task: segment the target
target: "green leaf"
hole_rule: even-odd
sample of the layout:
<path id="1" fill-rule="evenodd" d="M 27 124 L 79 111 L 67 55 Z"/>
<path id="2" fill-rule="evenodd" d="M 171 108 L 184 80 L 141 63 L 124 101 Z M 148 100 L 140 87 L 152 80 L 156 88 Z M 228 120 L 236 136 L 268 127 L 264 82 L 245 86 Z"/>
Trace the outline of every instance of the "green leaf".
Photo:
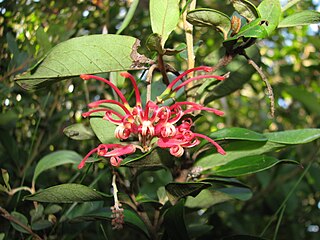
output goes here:
<path id="1" fill-rule="evenodd" d="M 0 240 L 4 240 L 5 236 L 5 233 L 0 233 Z"/>
<path id="2" fill-rule="evenodd" d="M 254 156 L 250 156 L 237 159 L 228 163 L 224 165 L 213 168 L 211 173 L 215 175 L 228 177 L 235 176 L 240 176 L 254 173 L 262 171 L 270 168 L 274 166 L 279 163 L 289 162 L 285 160 L 279 160 L 275 158 L 270 156 L 260 155 L 256 155 Z M 289 161 L 293 163 L 299 164 L 300 163 L 293 161 Z"/>
<path id="3" fill-rule="evenodd" d="M 223 35 L 224 39 L 227 39 L 228 33 L 230 31 L 231 27 L 231 22 L 229 17 L 225 14 L 219 11 L 213 9 L 205 8 L 200 8 L 188 12 L 187 17 L 187 21 L 191 23 L 192 25 L 202 27 L 213 27 Z"/>
<path id="4" fill-rule="evenodd" d="M 44 53 L 48 52 L 52 47 L 51 42 L 50 42 L 48 34 L 44 31 L 43 27 L 40 26 L 36 31 L 36 36 L 37 42 L 40 46 L 40 50 Z"/>
<path id="5" fill-rule="evenodd" d="M 260 15 L 257 9 L 254 4 L 249 1 L 245 0 L 231 0 L 231 2 L 233 5 L 233 6 L 238 13 L 245 18 L 250 22 L 254 20 L 255 19 L 260 17 Z"/>
<path id="6" fill-rule="evenodd" d="M 316 24 L 320 22 L 320 12 L 315 11 L 311 10 L 304 10 L 304 11 L 292 14 L 280 21 L 278 28 L 292 27 L 305 25 Z"/>
<path id="7" fill-rule="evenodd" d="M 270 37 L 271 32 L 275 30 L 277 27 L 279 23 L 281 15 L 281 9 L 280 0 L 263 0 L 258 7 L 258 12 L 259 10 L 262 20 L 268 21 L 267 22 L 267 26 L 264 26 L 264 27 Z"/>
<path id="8" fill-rule="evenodd" d="M 41 202 L 58 203 L 66 203 L 81 202 L 94 201 L 103 200 L 104 198 L 100 193 L 86 186 L 79 184 L 62 184 L 58 185 L 36 192 L 35 194 L 29 195 L 24 198 L 26 200 Z"/>
<path id="9" fill-rule="evenodd" d="M 53 214 L 54 214 L 61 211 L 62 209 L 62 207 L 61 206 L 56 204 L 51 204 L 53 205 L 49 205 L 45 208 L 44 212 L 46 215 Z"/>
<path id="10" fill-rule="evenodd" d="M 166 233 L 169 235 L 170 239 L 181 239 L 188 240 L 189 238 L 184 219 L 184 200 L 180 200 L 175 206 L 171 207 L 165 212 L 164 217 L 164 224 Z"/>
<path id="11" fill-rule="evenodd" d="M 237 56 L 237 57 L 233 59 L 231 63 L 230 62 L 226 68 L 226 71 L 230 71 L 231 73 L 230 77 L 223 81 L 221 81 L 217 84 L 212 86 L 209 85 L 207 88 L 208 95 L 206 95 L 205 103 L 206 105 L 214 100 L 228 95 L 239 89 L 241 89 L 245 83 L 251 80 L 251 75 L 255 72 L 254 68 L 248 66 L 248 62 L 245 58 L 241 56 Z M 261 59 L 259 49 L 255 46 L 246 49 L 246 54 L 258 64 L 260 63 Z M 205 64 L 212 65 L 216 64 L 219 59 L 219 55 L 217 53 L 216 58 L 211 59 L 207 58 L 205 60 Z M 222 74 L 226 72 L 219 71 L 215 74 Z"/>
<path id="12" fill-rule="evenodd" d="M 113 214 L 110 209 L 103 208 L 98 210 L 91 213 L 76 217 L 72 219 L 71 218 L 71 222 L 88 221 L 106 220 L 110 221 L 113 219 L 112 214 Z M 144 223 L 136 213 L 128 209 L 124 209 L 124 218 L 125 224 L 129 224 L 128 225 L 137 229 L 143 233 L 149 238 L 149 235 L 146 227 Z"/>
<path id="13" fill-rule="evenodd" d="M 43 219 L 38 221 L 37 221 L 31 224 L 32 231 L 33 230 L 37 231 L 42 230 L 53 226 L 53 223 L 47 220 Z"/>
<path id="14" fill-rule="evenodd" d="M 263 238 L 257 236 L 245 235 L 235 235 L 227 237 L 226 237 L 221 240 L 265 240 L 267 239 Z"/>
<path id="15" fill-rule="evenodd" d="M 255 132 L 251 130 L 244 128 L 239 128 L 235 127 L 233 128 L 224 128 L 220 130 L 214 132 L 209 135 L 209 137 L 214 139 L 215 140 L 239 140 L 258 141 L 267 141 L 267 139 L 263 134 Z"/>
<path id="16" fill-rule="evenodd" d="M 102 118 L 105 114 L 102 112 L 95 112 L 97 113 L 92 113 L 90 116 L 90 124 L 93 131 L 101 143 L 107 144 L 108 143 L 120 143 L 120 140 L 115 137 L 115 130 L 117 126 L 111 122 Z M 105 107 L 116 111 L 121 114 L 125 114 L 122 108 L 116 105 L 112 104 L 102 104 L 101 107 Z"/>
<path id="17" fill-rule="evenodd" d="M 11 190 L 10 183 L 10 177 L 8 171 L 5 169 L 3 169 L 1 168 L 2 177 L 5 185 L 7 187 L 5 188 L 9 190 L 9 191 Z"/>
<path id="18" fill-rule="evenodd" d="M 116 34 L 121 34 L 124 29 L 128 26 L 133 17 L 139 3 L 139 0 L 133 0 L 131 3 L 130 7 L 127 13 L 125 18 L 122 23 L 120 27 L 117 31 Z"/>
<path id="19" fill-rule="evenodd" d="M 65 150 L 61 150 L 49 154 L 44 157 L 40 160 L 36 166 L 34 173 L 33 180 L 35 182 L 39 175 L 46 170 L 62 165 L 71 163 L 74 164 L 79 164 L 82 159 L 82 156 L 81 156 L 77 153 L 73 151 Z"/>
<path id="20" fill-rule="evenodd" d="M 284 91 L 291 95 L 294 99 L 300 102 L 308 109 L 311 114 L 316 114 L 314 115 L 320 116 L 320 102 L 318 97 L 312 92 L 307 91 L 306 89 L 294 86 L 287 86 Z"/>
<path id="21" fill-rule="evenodd" d="M 207 183 L 185 182 L 187 183 L 170 183 L 165 186 L 165 188 L 167 192 L 168 197 L 171 203 L 174 204 L 179 200 L 182 198 L 190 195 L 191 196 L 196 196 L 202 190 L 211 186 L 211 184 Z"/>
<path id="22" fill-rule="evenodd" d="M 227 39 L 224 43 L 224 44 L 228 41 L 230 41 L 238 39 L 242 37 L 249 38 L 265 38 L 268 34 L 264 26 L 266 23 L 260 18 L 258 18 L 247 24 L 243 26 L 240 30 L 236 35 L 232 37 Z"/>
<path id="23" fill-rule="evenodd" d="M 158 33 L 161 37 L 161 44 L 163 48 L 165 44 L 165 43 L 168 38 L 170 34 L 176 27 L 179 21 L 179 0 L 164 0 L 160 1 L 156 0 L 150 0 L 150 7 L 149 5 L 150 11 L 151 25 L 153 33 Z"/>
<path id="24" fill-rule="evenodd" d="M 150 35 L 149 36 L 146 41 L 146 47 L 147 47 L 149 51 L 154 51 L 158 53 L 159 54 L 163 55 L 165 51 L 164 50 L 161 44 L 161 36 L 159 34 L 155 33 L 154 33 Z"/>
<path id="25" fill-rule="evenodd" d="M 303 144 L 311 142 L 319 138 L 320 138 L 320 129 L 318 128 L 311 128 L 307 129 L 304 129 L 290 130 L 278 132 L 263 133 L 268 139 L 268 141 L 276 143 L 291 145 L 294 144 Z"/>
<path id="26" fill-rule="evenodd" d="M 138 39 L 132 37 L 108 34 L 104 34 L 102 35 L 93 35 L 74 38 L 61 43 L 56 46 L 26 74 L 20 76 L 16 79 L 21 86 L 27 89 L 34 89 L 46 86 L 47 84 L 59 81 L 65 79 L 78 76 L 81 74 L 93 74 L 117 71 L 121 71 L 137 69 L 144 69 L 143 63 L 144 64 L 149 61 L 145 56 L 141 55 L 136 51 L 140 43 Z"/>
<path id="27" fill-rule="evenodd" d="M 225 155 L 221 155 L 217 153 L 209 154 L 207 156 L 203 157 L 196 162 L 195 165 L 200 167 L 204 170 L 210 169 L 219 166 L 226 164 L 240 158 L 257 155 L 259 155 L 279 149 L 285 147 L 286 145 L 269 141 L 265 142 L 255 141 L 232 141 L 223 147 L 227 154 Z"/>
<path id="28" fill-rule="evenodd" d="M 91 139 L 95 136 L 91 129 L 83 124 L 84 123 L 77 123 L 64 128 L 63 133 L 68 137 L 75 140 L 86 140 Z"/>
<path id="29" fill-rule="evenodd" d="M 43 217 L 44 209 L 43 205 L 42 204 L 38 204 L 38 206 L 34 209 L 30 210 L 31 221 L 31 225 L 34 221 L 35 222 L 39 220 Z"/>
<path id="30" fill-rule="evenodd" d="M 14 211 L 15 212 L 11 212 L 11 215 L 20 222 L 26 226 L 28 226 L 28 219 L 22 214 L 18 212 Z M 29 233 L 28 231 L 23 228 L 19 225 L 15 223 L 12 221 L 10 221 L 11 224 L 14 229 L 20 232 L 25 233 Z"/>

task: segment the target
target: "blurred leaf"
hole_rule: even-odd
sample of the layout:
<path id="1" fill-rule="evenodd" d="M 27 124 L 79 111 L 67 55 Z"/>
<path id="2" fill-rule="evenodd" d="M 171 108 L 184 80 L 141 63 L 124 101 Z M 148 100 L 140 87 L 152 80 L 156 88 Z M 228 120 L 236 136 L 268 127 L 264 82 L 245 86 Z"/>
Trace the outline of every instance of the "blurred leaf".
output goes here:
<path id="1" fill-rule="evenodd" d="M 267 240 L 264 238 L 258 237 L 258 236 L 242 235 L 235 235 L 227 237 L 226 237 L 221 240 Z"/>
<path id="2" fill-rule="evenodd" d="M 108 34 L 101 35 L 93 35 L 74 38 L 61 43 L 56 46 L 26 74 L 20 76 L 16 79 L 23 88 L 30 89 L 34 89 L 45 86 L 50 83 L 69 78 L 78 76 L 81 74 L 93 74 L 117 71 L 122 71 L 134 69 L 144 69 L 143 65 L 147 59 L 142 55 L 138 54 L 137 49 L 139 45 L 139 40 L 133 37 Z"/>
<path id="3" fill-rule="evenodd" d="M 39 175 L 46 170 L 62 165 L 71 163 L 74 164 L 79 164 L 82 159 L 82 156 L 81 156 L 77 153 L 73 151 L 67 150 L 61 150 L 49 154 L 44 157 L 40 160 L 36 166 L 34 173 L 33 180 L 35 182 Z"/>
<path id="4" fill-rule="evenodd" d="M 188 240 L 189 236 L 185 225 L 184 216 L 184 205 L 185 201 L 184 200 L 180 200 L 177 204 L 171 207 L 165 212 L 164 217 L 164 224 L 166 233 L 169 235 L 170 239 L 179 239 Z"/>
<path id="5" fill-rule="evenodd" d="M 311 142 L 319 138 L 320 138 L 320 128 L 306 128 L 308 129 L 303 129 L 291 130 L 276 132 L 264 133 L 264 134 L 268 139 L 268 141 L 276 143 L 292 145 L 290 144 L 303 144 Z"/>
<path id="6" fill-rule="evenodd" d="M 14 211 L 15 212 L 11 212 L 11 215 L 20 222 L 26 226 L 28 226 L 28 219 L 22 214 L 18 212 Z M 14 229 L 20 232 L 25 233 L 29 233 L 28 231 L 21 227 L 21 226 L 17 224 L 12 221 L 10 221 L 10 223 Z"/>
<path id="7" fill-rule="evenodd" d="M 319 98 L 317 98 L 315 94 L 304 89 L 299 87 L 293 86 L 288 86 L 285 88 L 285 92 L 289 93 L 294 99 L 300 102 L 308 109 L 310 113 L 315 114 L 318 116 L 320 116 L 320 103 Z"/>
<path id="8" fill-rule="evenodd" d="M 263 134 L 255 132 L 251 130 L 244 128 L 239 128 L 235 127 L 233 128 L 224 128 L 216 131 L 210 134 L 209 137 L 215 140 L 239 140 L 258 141 L 267 141 L 267 139 Z"/>
<path id="9" fill-rule="evenodd" d="M 91 129 L 83 124 L 84 123 L 77 123 L 64 128 L 64 130 L 63 131 L 66 136 L 72 139 L 77 140 L 86 140 L 91 139 L 95 136 Z"/>
<path id="10" fill-rule="evenodd" d="M 121 34 L 124 29 L 128 26 L 133 17 L 139 3 L 139 0 L 133 0 L 131 3 L 130 7 L 127 13 L 125 18 L 122 23 L 120 27 L 117 31 L 116 34 Z"/>
<path id="11" fill-rule="evenodd" d="M 5 233 L 0 233 L 0 240 L 4 240 L 5 236 Z"/>
<path id="12" fill-rule="evenodd" d="M 171 203 L 174 204 L 179 200 L 182 198 L 190 195 L 191 196 L 195 196 L 202 190 L 211 186 L 211 184 L 207 183 L 200 183 L 192 182 L 180 183 L 176 182 L 174 183 L 170 183 L 165 186 L 165 188 L 167 192 L 168 197 Z"/>
<path id="13" fill-rule="evenodd" d="M 49 39 L 49 37 L 42 27 L 40 26 L 35 32 L 37 41 L 40 46 L 40 50 L 44 53 L 47 53 L 52 47 L 51 43 Z"/>
<path id="14" fill-rule="evenodd" d="M 38 221 L 37 221 L 31 224 L 32 231 L 33 230 L 37 231 L 42 230 L 53 226 L 53 223 L 47 220 L 43 219 Z"/>
<path id="15" fill-rule="evenodd" d="M 245 0 L 231 0 L 231 2 L 236 11 L 239 12 L 240 15 L 244 17 L 250 22 L 254 20 L 255 19 L 260 17 L 260 15 L 257 9 L 254 4 L 249 1 Z"/>
<path id="16" fill-rule="evenodd" d="M 279 23 L 281 15 L 281 9 L 280 0 L 263 0 L 258 7 L 258 11 L 260 12 L 261 18 L 263 20 L 267 21 L 267 26 L 265 25 L 263 26 L 266 30 L 269 36 L 270 36 L 271 32 L 275 30 L 277 27 Z"/>
<path id="17" fill-rule="evenodd" d="M 251 75 L 256 71 L 250 66 L 249 68 L 248 62 L 245 58 L 241 56 L 237 56 L 237 57 L 233 59 L 231 63 L 229 63 L 224 72 L 220 71 L 215 73 L 222 74 L 228 71 L 231 71 L 230 77 L 223 81 L 221 81 L 217 84 L 211 87 L 211 86 L 207 87 L 208 94 L 205 100 L 205 105 L 216 99 L 229 95 L 237 90 L 242 88 L 245 83 L 251 80 Z M 260 54 L 259 49 L 255 46 L 246 49 L 246 54 L 258 64 L 260 63 Z M 216 64 L 218 60 L 206 58 L 205 60 L 205 64 L 212 65 Z"/>
<path id="18" fill-rule="evenodd" d="M 6 187 L 9 191 L 11 190 L 10 183 L 10 177 L 8 171 L 5 169 L 3 169 L 1 168 L 2 177 L 5 185 Z"/>
<path id="19" fill-rule="evenodd" d="M 304 11 L 292 14 L 280 21 L 278 28 L 292 27 L 297 26 L 308 25 L 312 24 L 316 24 L 320 22 L 320 12 L 315 11 L 311 10 L 304 10 Z"/>
<path id="20" fill-rule="evenodd" d="M 102 220 L 106 220 L 110 221 L 113 219 L 112 214 L 113 214 L 109 208 L 103 208 L 81 216 L 79 216 L 72 219 L 71 218 L 71 222 L 90 221 Z M 128 209 L 124 209 L 124 218 L 125 224 L 127 224 L 132 227 L 140 231 L 144 234 L 149 238 L 149 234 L 147 229 L 144 223 L 136 213 Z"/>
<path id="21" fill-rule="evenodd" d="M 104 198 L 100 193 L 86 186 L 79 184 L 62 184 L 58 185 L 44 189 L 39 191 L 34 194 L 26 196 L 24 199 L 25 200 L 41 202 L 58 203 L 66 203 L 81 202 L 94 201 L 103 200 Z"/>
<path id="22" fill-rule="evenodd" d="M 212 225 L 202 224 L 204 223 L 200 223 L 198 224 L 190 224 L 188 227 L 188 232 L 191 239 L 199 238 L 200 237 L 207 233 L 213 229 L 213 227 Z"/>
<path id="23" fill-rule="evenodd" d="M 226 188 L 222 188 L 217 190 L 228 195 L 232 197 L 233 198 L 243 201 L 249 200 L 252 196 L 253 195 L 251 190 L 249 188 L 239 187 L 230 187 Z"/>
<path id="24" fill-rule="evenodd" d="M 7 152 L 7 153 L 13 161 L 18 166 L 23 163 L 20 162 L 18 145 L 16 141 L 12 136 L 8 130 L 3 128 L 0 128 L 1 133 L 0 136 L 0 141 Z"/>
<path id="25" fill-rule="evenodd" d="M 236 159 L 226 164 L 212 169 L 212 174 L 220 176 L 230 177 L 233 176 L 238 176 L 250 174 L 262 171 L 272 167 L 277 164 L 280 163 L 294 163 L 298 164 L 300 163 L 294 161 L 280 160 L 270 156 L 260 155 L 256 155 L 254 156 L 250 156 L 238 159 Z"/>
<path id="26" fill-rule="evenodd" d="M 161 44 L 163 48 L 164 46 L 166 41 L 171 32 L 175 29 L 179 21 L 179 0 L 164 0 L 160 1 L 156 0 L 150 0 L 150 6 L 149 6 L 151 22 L 152 32 L 160 35 L 162 39 Z"/>
<path id="27" fill-rule="evenodd" d="M 13 111 L 11 111 L 4 113 L 0 113 L 0 126 L 4 126 L 13 122 L 14 123 L 19 119 L 18 114 Z"/>
<path id="28" fill-rule="evenodd" d="M 61 206 L 56 204 L 51 204 L 53 205 L 49 205 L 44 209 L 44 213 L 47 215 L 52 214 L 54 214 L 61 211 L 62 209 L 62 207 Z"/>
<path id="29" fill-rule="evenodd" d="M 227 15 L 221 12 L 214 9 L 204 8 L 200 8 L 188 12 L 187 17 L 187 21 L 191 23 L 192 25 L 202 27 L 212 27 L 219 31 L 223 36 L 225 40 L 231 28 L 231 24 L 230 19 Z"/>
<path id="30" fill-rule="evenodd" d="M 149 36 L 146 41 L 146 47 L 147 47 L 149 51 L 154 51 L 158 53 L 159 54 L 163 55 L 165 51 L 164 50 L 161 44 L 161 36 L 159 34 L 155 33 L 154 33 L 150 35 Z"/>
<path id="31" fill-rule="evenodd" d="M 199 159 L 195 164 L 197 166 L 202 167 L 203 171 L 208 169 L 226 164 L 240 158 L 257 155 L 259 155 L 279 149 L 285 147 L 286 145 L 269 141 L 265 142 L 253 141 L 232 141 L 223 147 L 226 152 L 226 155 L 222 155 L 217 153 L 209 154 Z"/>
<path id="32" fill-rule="evenodd" d="M 31 221 L 31 225 L 34 221 L 35 222 L 39 220 L 43 217 L 44 212 L 44 208 L 42 204 L 38 204 L 38 206 L 34 209 L 30 210 Z"/>

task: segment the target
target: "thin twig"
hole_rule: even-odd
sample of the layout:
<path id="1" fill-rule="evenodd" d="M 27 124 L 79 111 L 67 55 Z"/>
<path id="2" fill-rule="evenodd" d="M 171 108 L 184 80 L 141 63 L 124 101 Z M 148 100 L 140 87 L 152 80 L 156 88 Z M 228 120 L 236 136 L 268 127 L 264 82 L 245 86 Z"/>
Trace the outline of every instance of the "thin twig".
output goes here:
<path id="1" fill-rule="evenodd" d="M 164 84 L 166 84 L 168 86 L 170 83 L 166 72 L 166 68 L 164 64 L 163 57 L 163 55 L 159 54 L 158 57 L 158 67 L 162 75 Z"/>
<path id="2" fill-rule="evenodd" d="M 150 101 L 151 99 L 151 86 L 152 78 L 154 70 L 158 67 L 157 64 L 153 64 L 149 69 L 147 74 L 146 83 L 147 81 L 146 97 L 146 102 Z"/>
<path id="3" fill-rule="evenodd" d="M 8 220 L 9 221 L 14 223 L 18 225 L 25 230 L 30 234 L 36 238 L 36 239 L 41 240 L 43 239 L 40 236 L 33 232 L 31 228 L 18 220 L 18 219 L 13 216 L 7 211 L 4 208 L 0 207 L 1 216 L 2 216 Z"/>
<path id="4" fill-rule="evenodd" d="M 274 116 L 275 109 L 274 104 L 275 101 L 274 98 L 273 90 L 266 76 L 261 69 L 252 59 L 248 59 L 248 63 L 254 67 L 255 69 L 259 74 L 266 85 L 268 93 L 268 96 L 270 100 L 270 113 L 273 118 Z"/>

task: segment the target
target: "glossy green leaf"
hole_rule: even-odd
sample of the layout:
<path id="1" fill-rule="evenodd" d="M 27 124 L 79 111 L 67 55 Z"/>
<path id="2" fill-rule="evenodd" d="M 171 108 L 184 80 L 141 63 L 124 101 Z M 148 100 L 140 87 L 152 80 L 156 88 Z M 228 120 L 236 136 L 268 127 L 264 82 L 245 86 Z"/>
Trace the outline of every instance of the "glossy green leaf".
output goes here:
<path id="1" fill-rule="evenodd" d="M 211 186 L 211 184 L 207 183 L 185 182 L 187 183 L 170 183 L 165 186 L 165 188 L 167 192 L 168 197 L 171 203 L 174 204 L 179 200 L 184 197 L 189 196 L 195 196 L 202 190 Z"/>
<path id="2" fill-rule="evenodd" d="M 82 156 L 77 153 L 73 151 L 67 150 L 61 150 L 49 154 L 42 158 L 37 164 L 34 172 L 33 181 L 37 181 L 36 180 L 41 173 L 49 169 L 62 165 L 71 163 L 74 164 L 79 164 L 82 159 Z"/>
<path id="3" fill-rule="evenodd" d="M 270 36 L 271 32 L 275 30 L 277 27 L 279 23 L 281 15 L 281 9 L 280 0 L 263 0 L 258 7 L 258 11 L 260 12 L 261 18 L 263 20 L 267 21 L 267 26 L 263 25 L 266 30 L 269 36 Z"/>
<path id="4" fill-rule="evenodd" d="M 166 233 L 169 235 L 170 239 L 181 239 L 188 240 L 189 238 L 184 219 L 184 200 L 180 200 L 177 204 L 167 210 L 164 215 L 164 224 Z"/>
<path id="5" fill-rule="evenodd" d="M 279 149 L 285 147 L 286 145 L 269 141 L 265 142 L 255 141 L 232 141 L 224 146 L 224 150 L 226 151 L 226 155 L 222 155 L 215 153 L 209 154 L 199 159 L 195 164 L 197 166 L 202 167 L 203 170 L 211 169 L 212 168 L 226 164 L 240 158 L 257 155 L 259 155 Z"/>
<path id="6" fill-rule="evenodd" d="M 91 128 L 88 127 L 81 123 L 77 123 L 64 128 L 64 130 L 63 131 L 65 135 L 72 139 L 77 140 L 86 140 L 91 139 L 95 136 L 91 129 Z"/>
<path id="7" fill-rule="evenodd" d="M 117 71 L 122 71 L 136 69 L 144 69 L 143 64 L 149 60 L 142 55 L 138 54 L 137 49 L 139 45 L 139 40 L 133 37 L 107 34 L 102 35 L 93 35 L 74 38 L 61 43 L 56 46 L 26 74 L 20 76 L 16 79 L 21 86 L 27 89 L 34 89 L 45 86 L 49 83 L 57 82 L 57 81 L 73 77 L 77 77 L 81 74 L 93 74 Z"/>
<path id="8" fill-rule="evenodd" d="M 12 217 L 13 217 L 26 226 L 28 226 L 28 219 L 22 214 L 18 212 L 14 211 L 12 212 L 11 213 Z M 12 221 L 10 221 L 10 223 L 14 229 L 20 232 L 25 233 L 30 233 L 25 229 L 21 227 L 21 226 L 17 224 Z"/>
<path id="9" fill-rule="evenodd" d="M 156 0 L 150 0 L 150 5 L 149 7 L 150 11 L 151 25 L 153 33 L 159 34 L 161 37 L 161 43 L 162 47 L 163 47 L 170 34 L 176 27 L 179 21 L 179 0 L 164 0 L 160 1 Z"/>
<path id="10" fill-rule="evenodd" d="M 130 7 L 127 13 L 125 18 L 122 23 L 120 27 L 117 31 L 116 34 L 121 34 L 124 29 L 128 26 L 132 19 L 139 3 L 139 0 L 133 0 L 131 3 Z"/>
<path id="11" fill-rule="evenodd" d="M 103 200 L 104 198 L 100 193 L 86 186 L 79 184 L 62 184 L 58 185 L 44 189 L 39 191 L 34 194 L 26 196 L 25 199 L 26 200 L 41 202 L 58 203 L 66 203 L 81 202 L 94 201 Z"/>
<path id="12" fill-rule="evenodd" d="M 209 137 L 215 140 L 239 140 L 258 141 L 267 141 L 267 139 L 263 134 L 255 132 L 251 130 L 244 128 L 239 128 L 236 127 L 232 128 L 224 128 L 216 131 L 212 133 L 210 133 Z"/>
<path id="13" fill-rule="evenodd" d="M 260 18 L 258 18 L 247 24 L 242 27 L 238 33 L 234 36 L 225 40 L 228 41 L 238 39 L 242 37 L 249 38 L 265 38 L 268 34 L 264 26 L 267 24 Z"/>
<path id="14" fill-rule="evenodd" d="M 304 88 L 293 86 L 289 86 L 285 88 L 285 92 L 286 92 L 292 96 L 293 98 L 294 99 L 300 102 L 308 109 L 311 114 L 316 114 L 314 115 L 320 116 L 320 101 L 318 97 L 317 97 L 315 93 L 311 92 L 308 91 Z"/>
<path id="15" fill-rule="evenodd" d="M 71 222 L 90 221 L 105 220 L 110 221 L 113 219 L 112 215 L 112 211 L 108 208 L 103 208 L 81 216 L 79 216 L 72 219 L 71 218 Z M 136 213 L 128 209 L 124 209 L 124 218 L 125 224 L 129 224 L 128 225 L 137 229 L 143 233 L 149 238 L 149 235 L 146 227 L 144 223 Z"/>
<path id="16" fill-rule="evenodd" d="M 236 11 L 239 12 L 240 15 L 244 17 L 250 22 L 254 20 L 255 19 L 260 17 L 260 15 L 257 9 L 254 4 L 249 1 L 245 0 L 231 0 L 231 2 Z"/>
<path id="17" fill-rule="evenodd" d="M 320 128 L 310 128 L 308 129 L 303 129 L 291 130 L 276 132 L 264 133 L 264 134 L 268 139 L 268 141 L 276 143 L 291 145 L 296 144 L 303 144 L 308 143 L 320 138 Z"/>
<path id="18" fill-rule="evenodd" d="M 187 21 L 191 23 L 192 25 L 202 27 L 212 27 L 219 31 L 223 35 L 224 39 L 226 39 L 229 31 L 230 31 L 231 27 L 231 22 L 229 17 L 225 14 L 219 11 L 213 9 L 205 8 L 200 8 L 188 12 L 187 17 Z"/>
<path id="19" fill-rule="evenodd" d="M 250 156 L 237 159 L 228 163 L 224 165 L 213 168 L 211 173 L 215 175 L 229 177 L 234 176 L 238 176 L 250 174 L 262 171 L 270 168 L 274 166 L 279 163 L 283 163 L 287 162 L 299 164 L 298 162 L 282 160 L 279 160 L 273 157 L 264 155 L 257 155 L 253 156 Z"/>
<path id="20" fill-rule="evenodd" d="M 315 11 L 311 10 L 304 10 L 304 11 L 292 14 L 281 20 L 278 27 L 280 28 L 291 27 L 300 26 L 305 25 L 316 24 L 320 22 L 320 12 Z"/>

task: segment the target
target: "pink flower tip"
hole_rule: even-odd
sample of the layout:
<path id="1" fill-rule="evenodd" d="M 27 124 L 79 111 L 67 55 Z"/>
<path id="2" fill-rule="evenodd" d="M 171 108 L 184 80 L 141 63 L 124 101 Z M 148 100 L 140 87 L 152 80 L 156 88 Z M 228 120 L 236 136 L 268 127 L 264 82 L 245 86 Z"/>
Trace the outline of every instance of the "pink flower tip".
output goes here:
<path id="1" fill-rule="evenodd" d="M 210 72 L 214 70 L 212 69 L 214 68 L 206 66 L 202 66 L 202 70 L 206 72 Z"/>
<path id="2" fill-rule="evenodd" d="M 222 155 L 226 155 L 226 153 L 222 148 L 220 149 L 219 147 L 218 152 Z"/>
<path id="3" fill-rule="evenodd" d="M 123 77 L 127 78 L 131 75 L 127 72 L 122 72 L 119 74 Z"/>
<path id="4" fill-rule="evenodd" d="M 99 106 L 100 105 L 94 102 L 93 103 L 89 103 L 88 106 L 90 108 L 95 108 Z"/>
<path id="5" fill-rule="evenodd" d="M 83 162 L 80 163 L 77 168 L 79 169 L 79 170 L 83 168 L 85 164 L 84 160 Z"/>
<path id="6" fill-rule="evenodd" d="M 91 77 L 90 76 L 85 74 L 81 74 L 80 77 L 81 78 L 84 80 L 89 80 Z"/>
<path id="7" fill-rule="evenodd" d="M 82 112 L 82 117 L 87 118 L 90 114 L 87 112 L 83 113 Z"/>

